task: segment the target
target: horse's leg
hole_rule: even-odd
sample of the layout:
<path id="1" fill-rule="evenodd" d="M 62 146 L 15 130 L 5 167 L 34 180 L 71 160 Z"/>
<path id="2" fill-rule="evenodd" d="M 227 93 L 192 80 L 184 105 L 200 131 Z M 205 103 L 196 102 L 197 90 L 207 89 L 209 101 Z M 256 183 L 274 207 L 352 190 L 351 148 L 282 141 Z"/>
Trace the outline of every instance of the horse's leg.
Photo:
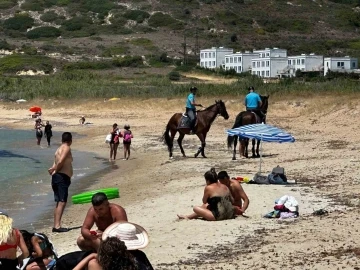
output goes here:
<path id="1" fill-rule="evenodd" d="M 197 158 L 197 156 L 201 153 L 204 158 L 206 158 L 205 154 L 204 153 L 204 149 L 206 144 L 205 142 L 204 135 L 201 133 L 197 134 L 197 135 L 201 142 L 201 145 L 198 150 L 196 154 L 195 153 L 195 158 Z"/>
<path id="2" fill-rule="evenodd" d="M 170 130 L 171 138 L 171 145 L 169 147 L 169 155 L 170 159 L 173 159 L 173 141 L 175 136 L 177 132 L 177 130 Z"/>
<path id="3" fill-rule="evenodd" d="M 234 145 L 233 154 L 232 160 L 236 160 L 236 150 L 238 138 L 238 136 L 234 136 L 234 143 L 233 141 Z"/>
<path id="4" fill-rule="evenodd" d="M 249 139 L 245 139 L 245 157 L 248 158 L 248 151 Z"/>
<path id="5" fill-rule="evenodd" d="M 259 151 L 259 147 L 261 142 L 260 140 L 257 140 L 256 154 L 257 157 L 260 157 Z"/>
<path id="6" fill-rule="evenodd" d="M 207 158 L 205 155 L 204 149 L 205 151 L 206 142 L 205 142 L 206 140 L 207 132 L 204 132 L 203 134 L 203 138 L 202 145 L 201 154 L 203 158 Z"/>
<path id="7" fill-rule="evenodd" d="M 255 158 L 256 157 L 255 152 L 255 139 L 252 139 L 252 157 Z"/>
<path id="8" fill-rule="evenodd" d="M 184 133 L 180 132 L 178 133 L 180 134 L 177 140 L 179 146 L 182 154 L 184 158 L 185 157 L 186 157 L 184 150 L 182 146 L 182 141 L 185 135 Z"/>

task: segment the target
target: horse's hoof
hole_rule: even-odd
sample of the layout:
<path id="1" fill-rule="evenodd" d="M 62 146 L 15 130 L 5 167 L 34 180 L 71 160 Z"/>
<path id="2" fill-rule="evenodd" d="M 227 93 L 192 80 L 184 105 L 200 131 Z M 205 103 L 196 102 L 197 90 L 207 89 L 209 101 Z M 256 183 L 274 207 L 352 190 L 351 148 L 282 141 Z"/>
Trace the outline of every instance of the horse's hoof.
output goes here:
<path id="1" fill-rule="evenodd" d="M 174 159 L 172 156 L 170 158 L 171 160 Z"/>
<path id="2" fill-rule="evenodd" d="M 235 156 L 234 158 L 233 156 L 232 160 L 236 160 Z"/>
<path id="3" fill-rule="evenodd" d="M 260 158 L 260 155 L 258 154 L 255 156 L 258 158 Z"/>
<path id="4" fill-rule="evenodd" d="M 207 158 L 207 156 L 203 155 L 202 156 L 203 158 Z"/>
<path id="5" fill-rule="evenodd" d="M 186 158 L 186 155 L 184 153 L 183 158 Z"/>
<path id="6" fill-rule="evenodd" d="M 196 159 L 198 155 L 196 154 L 194 156 Z"/>

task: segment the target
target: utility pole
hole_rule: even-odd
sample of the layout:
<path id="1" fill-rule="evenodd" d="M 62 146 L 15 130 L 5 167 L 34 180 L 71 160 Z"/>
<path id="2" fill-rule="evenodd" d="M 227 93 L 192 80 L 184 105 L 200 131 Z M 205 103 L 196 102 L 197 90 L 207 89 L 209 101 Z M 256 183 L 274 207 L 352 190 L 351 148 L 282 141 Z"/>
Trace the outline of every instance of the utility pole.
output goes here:
<path id="1" fill-rule="evenodd" d="M 184 30 L 184 36 L 183 51 L 183 65 L 186 65 L 187 63 L 187 56 L 186 58 L 187 52 L 186 54 L 187 49 L 186 40 L 186 35 Z"/>
<path id="2" fill-rule="evenodd" d="M 197 56 L 199 52 L 199 44 L 198 33 L 198 29 L 196 25 L 195 34 L 195 45 L 194 52 L 195 56 Z"/>

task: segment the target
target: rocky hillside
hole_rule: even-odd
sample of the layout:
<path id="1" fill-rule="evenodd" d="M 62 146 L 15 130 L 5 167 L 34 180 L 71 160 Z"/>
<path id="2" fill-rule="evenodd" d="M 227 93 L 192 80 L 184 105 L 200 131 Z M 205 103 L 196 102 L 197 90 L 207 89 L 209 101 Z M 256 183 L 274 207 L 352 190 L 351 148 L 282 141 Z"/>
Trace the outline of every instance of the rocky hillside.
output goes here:
<path id="1" fill-rule="evenodd" d="M 142 57 L 147 65 L 160 66 L 167 62 L 166 54 L 174 58 L 181 58 L 184 50 L 184 36 L 186 39 L 186 52 L 194 56 L 199 49 L 212 46 L 228 46 L 240 50 L 269 47 L 279 47 L 288 49 L 290 54 L 313 52 L 326 55 L 348 55 L 360 57 L 360 1 L 356 0 L 188 0 L 127 0 L 121 1 L 99 0 L 20 0 L 0 0 L 0 30 L 1 34 L 0 49 L 3 53 L 20 52 L 40 62 L 52 66 L 55 59 L 62 68 L 67 60 L 92 60 L 97 57 L 107 60 L 126 55 L 130 57 Z M 11 63 L 0 62 L 0 72 L 7 71 Z M 34 62 L 27 57 L 28 64 Z"/>

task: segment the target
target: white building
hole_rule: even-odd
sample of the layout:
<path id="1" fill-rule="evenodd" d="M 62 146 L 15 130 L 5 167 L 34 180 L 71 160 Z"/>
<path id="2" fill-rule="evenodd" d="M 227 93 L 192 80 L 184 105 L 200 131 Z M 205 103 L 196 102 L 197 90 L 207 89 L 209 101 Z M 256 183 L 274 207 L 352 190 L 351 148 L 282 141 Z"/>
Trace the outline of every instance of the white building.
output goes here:
<path id="1" fill-rule="evenodd" d="M 261 77 L 270 78 L 281 77 L 282 72 L 286 69 L 288 61 L 287 56 L 287 50 L 283 49 L 275 48 L 271 49 L 267 48 L 264 50 L 255 50 L 252 52 L 260 56 L 252 59 L 252 74 L 257 75 Z"/>
<path id="2" fill-rule="evenodd" d="M 329 70 L 337 72 L 351 72 L 356 71 L 354 70 L 358 68 L 358 59 L 356 58 L 351 58 L 348 56 L 344 56 L 346 57 L 332 57 L 324 58 L 324 77 L 328 72 Z"/>
<path id="3" fill-rule="evenodd" d="M 246 72 L 250 70 L 251 70 L 252 64 L 252 59 L 257 57 L 258 59 L 259 55 L 258 53 L 254 53 L 247 51 L 243 52 L 238 52 L 231 54 L 225 55 L 225 62 L 224 69 L 227 70 L 234 69 L 237 73 Z"/>
<path id="4" fill-rule="evenodd" d="M 288 59 L 288 65 L 286 69 L 284 70 L 284 74 L 289 74 L 287 75 L 291 77 L 295 76 L 296 71 L 299 70 L 306 72 L 307 71 L 321 71 L 323 68 L 323 56 L 319 55 L 315 55 L 313 53 L 309 55 L 303 54 L 296 56 L 289 56 Z"/>
<path id="5" fill-rule="evenodd" d="M 218 68 L 224 65 L 225 63 L 225 55 L 231 54 L 233 53 L 233 49 L 221 47 L 218 48 L 214 47 L 210 48 L 212 49 L 208 49 L 200 50 L 200 66 L 204 68 L 215 69 L 213 68 Z"/>

